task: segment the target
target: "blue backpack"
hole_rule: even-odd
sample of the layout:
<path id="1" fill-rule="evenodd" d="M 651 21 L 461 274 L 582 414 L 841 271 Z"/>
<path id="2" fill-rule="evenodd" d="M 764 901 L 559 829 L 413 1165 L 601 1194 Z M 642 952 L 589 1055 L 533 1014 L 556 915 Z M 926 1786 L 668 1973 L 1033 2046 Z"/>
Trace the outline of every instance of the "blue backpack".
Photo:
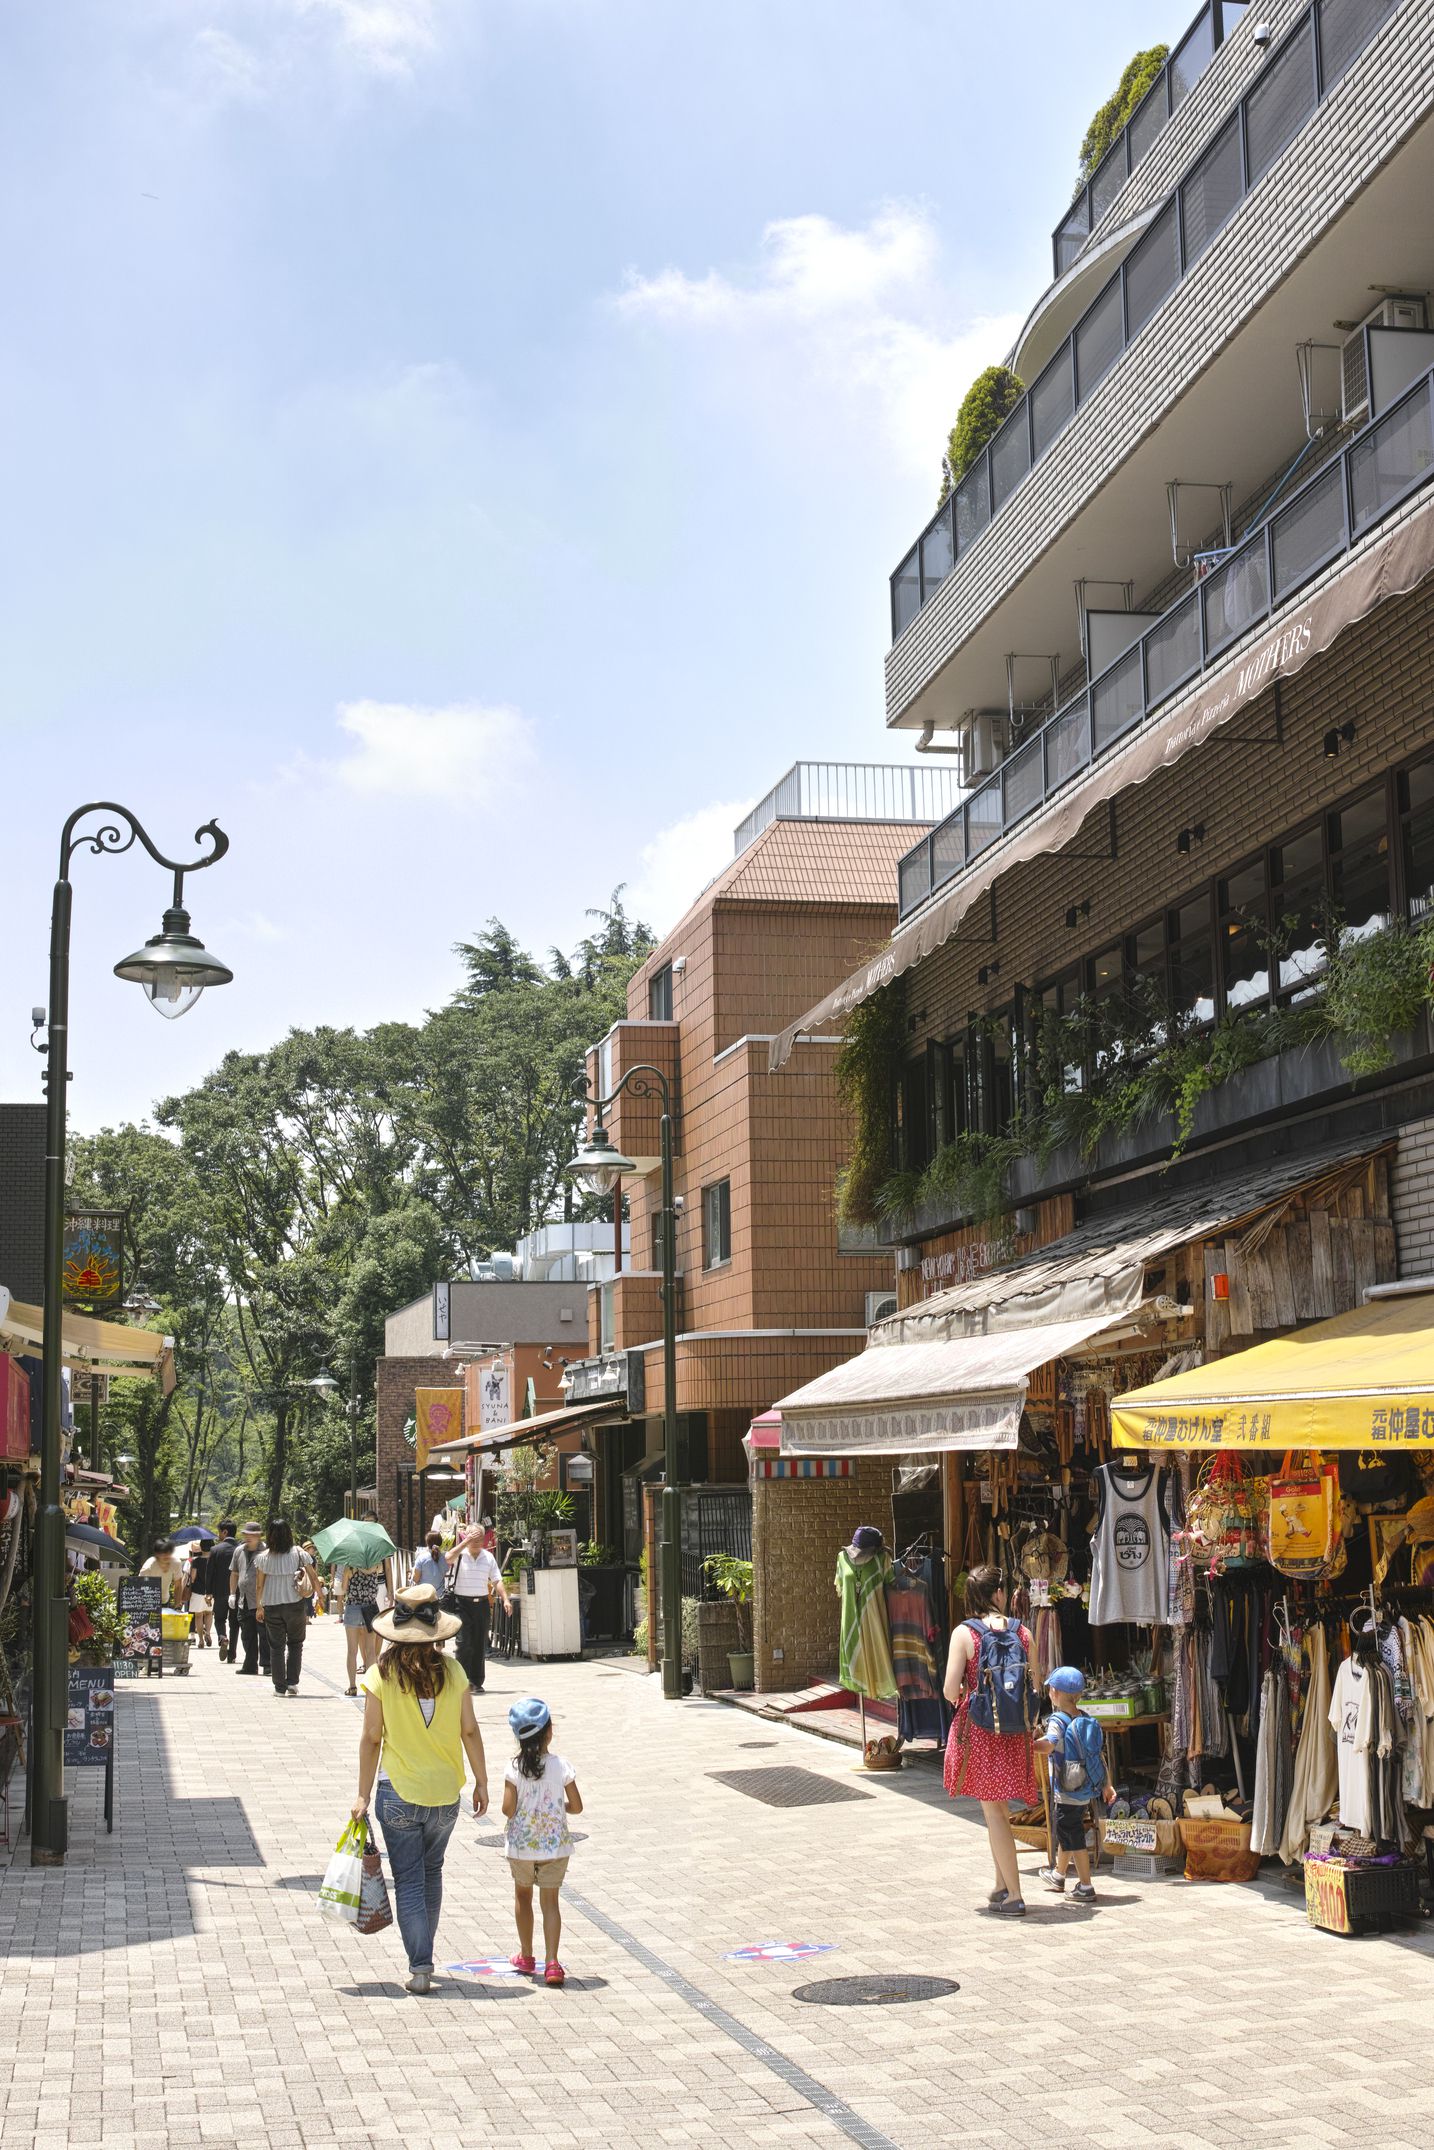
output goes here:
<path id="1" fill-rule="evenodd" d="M 971 1619 L 965 1623 L 978 1637 L 977 1682 L 969 1704 L 970 1721 L 983 1730 L 1004 1735 L 1027 1732 L 1031 1729 L 1033 1713 L 1027 1653 L 1017 1623 L 998 1630 L 981 1620 Z"/>
<path id="2" fill-rule="evenodd" d="M 1092 1793 L 1099 1793 L 1107 1779 L 1101 1726 L 1093 1717 L 1077 1710 L 1067 1716 L 1061 1757 L 1060 1788 L 1069 1794 L 1088 1786 Z"/>

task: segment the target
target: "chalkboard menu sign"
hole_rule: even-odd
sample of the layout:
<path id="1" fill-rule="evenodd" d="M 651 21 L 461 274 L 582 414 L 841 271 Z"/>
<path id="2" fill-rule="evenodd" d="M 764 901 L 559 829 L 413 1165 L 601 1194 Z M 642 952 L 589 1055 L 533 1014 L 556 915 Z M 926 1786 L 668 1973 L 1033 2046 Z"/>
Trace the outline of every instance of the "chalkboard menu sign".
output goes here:
<path id="1" fill-rule="evenodd" d="M 114 1674 L 116 1679 L 138 1679 L 147 1674 L 151 1652 L 159 1649 L 162 1642 L 161 1614 L 164 1586 L 161 1578 L 128 1577 L 118 1583 L 116 1594 L 122 1637 L 115 1659 Z"/>
<path id="2" fill-rule="evenodd" d="M 110 1763 L 114 1734 L 114 1686 L 111 1668 L 73 1665 L 69 1668 L 67 1718 L 64 1743 L 65 1767 L 105 1767 Z"/>

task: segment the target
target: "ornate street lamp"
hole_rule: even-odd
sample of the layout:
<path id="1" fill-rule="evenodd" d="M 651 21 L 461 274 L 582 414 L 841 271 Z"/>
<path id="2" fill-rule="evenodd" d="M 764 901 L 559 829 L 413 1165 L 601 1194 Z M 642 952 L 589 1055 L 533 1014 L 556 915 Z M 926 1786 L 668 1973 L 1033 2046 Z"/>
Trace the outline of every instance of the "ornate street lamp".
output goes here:
<path id="1" fill-rule="evenodd" d="M 185 875 L 207 868 L 228 852 L 229 839 L 213 820 L 196 831 L 195 841 L 208 847 L 194 860 L 183 864 L 163 856 L 129 808 L 99 800 L 75 810 L 64 825 L 52 909 L 46 1075 L 47 1131 L 44 1234 L 43 1393 L 40 1500 L 34 1544 L 32 1772 L 30 1821 L 33 1865 L 62 1864 L 68 1847 L 63 1758 L 68 1702 L 68 1608 L 64 1592 L 64 1516 L 60 1504 L 63 1248 L 66 1190 L 69 964 L 72 898 L 70 868 L 75 852 L 86 849 L 99 856 L 123 854 L 138 841 L 156 863 L 174 876 L 172 901 L 159 934 L 115 967 L 117 975 L 142 985 L 159 1012 L 174 1017 L 187 1011 L 205 987 L 230 982 L 233 974 L 191 935 L 182 896 Z M 117 817 L 81 834 L 77 824 L 94 813 Z"/>
<path id="2" fill-rule="evenodd" d="M 610 1195 L 638 1167 L 612 1143 L 602 1122 L 603 1113 L 627 1089 L 635 1096 L 660 1095 L 661 1219 L 664 1390 L 664 1475 L 660 1572 L 663 1649 L 663 1690 L 665 1699 L 682 1698 L 681 1516 L 680 1467 L 676 1402 L 676 1364 L 675 1209 L 673 1185 L 671 1093 L 669 1079 L 656 1067 L 641 1065 L 627 1070 L 610 1095 L 594 1101 L 595 1123 L 566 1169 L 568 1176 L 597 1195 Z"/>

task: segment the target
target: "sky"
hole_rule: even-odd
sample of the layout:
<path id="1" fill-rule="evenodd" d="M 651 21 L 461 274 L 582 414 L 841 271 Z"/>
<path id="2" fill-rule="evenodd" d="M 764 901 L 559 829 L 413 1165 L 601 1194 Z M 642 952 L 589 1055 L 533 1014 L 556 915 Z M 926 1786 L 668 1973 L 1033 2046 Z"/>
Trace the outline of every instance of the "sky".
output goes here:
<path id="1" fill-rule="evenodd" d="M 461 980 L 451 945 L 497 915 L 531 948 L 572 947 L 612 889 L 661 930 L 730 855 L 732 825 L 795 759 L 908 761 L 912 742 L 883 730 L 888 574 L 934 508 L 944 438 L 973 374 L 1001 357 L 1050 276 L 1050 233 L 1072 192 L 1079 138 L 1134 50 L 1181 29 L 1195 7 L 919 0 L 126 0 L 0 11 L 0 745 L 9 782 L 2 870 L 8 992 L 0 1006 L 0 1097 L 38 1097 L 29 1015 L 46 997 L 49 904 L 61 825 L 88 798 L 123 802 L 174 858 L 216 816 L 232 849 L 188 888 L 195 930 L 236 974 L 180 1022 L 163 1025 L 111 966 L 159 927 L 169 884 L 144 854 L 75 860 L 71 1118 L 83 1131 L 141 1116 L 236 1049 L 259 1050 L 292 1027 L 420 1018 Z"/>

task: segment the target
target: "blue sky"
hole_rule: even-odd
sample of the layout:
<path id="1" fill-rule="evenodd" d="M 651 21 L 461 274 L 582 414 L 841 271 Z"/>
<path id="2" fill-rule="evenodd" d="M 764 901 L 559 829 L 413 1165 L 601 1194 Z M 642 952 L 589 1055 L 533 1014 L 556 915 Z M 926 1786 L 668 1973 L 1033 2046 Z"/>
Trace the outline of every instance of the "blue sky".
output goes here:
<path id="1" fill-rule="evenodd" d="M 143 1113 L 152 1098 L 197 1080 L 226 1048 L 262 1046 L 292 1025 L 415 1016 L 453 989 L 452 941 L 497 913 L 534 946 L 571 942 L 616 882 L 661 926 L 723 861 L 737 814 L 795 758 L 907 759 L 881 724 L 887 573 L 933 506 L 944 432 L 973 373 L 1002 353 L 1049 274 L 1049 233 L 1070 193 L 1081 132 L 1134 49 L 1180 29 L 1193 11 L 1104 1 L 1098 11 L 893 0 L 68 0 L 0 17 L 0 234 L 7 296 L 0 336 L 0 735 L 11 782 L 4 875 L 10 1013 L 0 1028 L 0 1096 L 36 1095 L 27 1011 L 44 998 L 49 890 L 60 823 L 87 796 L 132 804 L 166 850 L 217 814 L 233 850 L 191 889 L 196 929 L 237 974 L 179 1024 L 162 1026 L 109 966 L 157 926 L 166 890 L 147 861 L 82 859 L 76 867 L 73 1113 L 82 1129 Z"/>

